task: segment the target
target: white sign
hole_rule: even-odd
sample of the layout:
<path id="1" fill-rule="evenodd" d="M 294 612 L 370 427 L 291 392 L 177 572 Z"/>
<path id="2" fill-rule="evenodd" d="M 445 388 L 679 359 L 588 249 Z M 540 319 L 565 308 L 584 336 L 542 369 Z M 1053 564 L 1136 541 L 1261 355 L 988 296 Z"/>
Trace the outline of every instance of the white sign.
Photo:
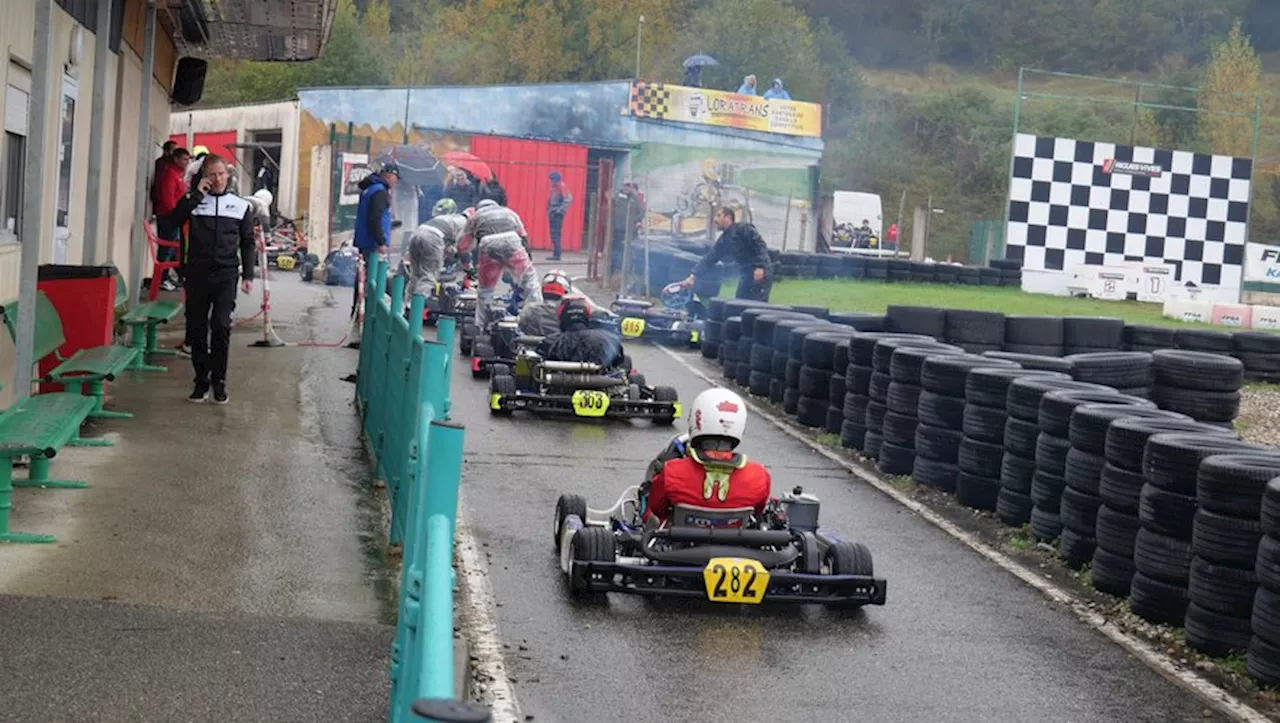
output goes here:
<path id="1" fill-rule="evenodd" d="M 25 137 L 28 132 L 29 94 L 11 85 L 6 85 L 4 131 Z"/>
<path id="2" fill-rule="evenodd" d="M 1142 264 L 1140 270 L 1137 301 L 1143 302 L 1162 303 L 1166 299 L 1169 289 L 1173 287 L 1175 282 L 1175 266 L 1163 264 Z"/>
<path id="3" fill-rule="evenodd" d="M 341 187 L 339 199 L 339 205 L 354 205 L 358 204 L 361 192 L 358 184 L 371 173 L 368 154 L 344 152 L 340 154 L 341 173 L 340 177 Z"/>
<path id="4" fill-rule="evenodd" d="M 1249 282 L 1260 282 L 1280 284 L 1280 246 L 1268 245 L 1256 243 L 1247 243 L 1245 253 L 1244 281 Z"/>
<path id="5" fill-rule="evenodd" d="M 1097 272 L 1096 279 L 1092 282 L 1090 293 L 1094 298 L 1109 300 L 1126 300 L 1130 284 L 1129 271 L 1124 268 L 1116 268 L 1104 267 Z"/>

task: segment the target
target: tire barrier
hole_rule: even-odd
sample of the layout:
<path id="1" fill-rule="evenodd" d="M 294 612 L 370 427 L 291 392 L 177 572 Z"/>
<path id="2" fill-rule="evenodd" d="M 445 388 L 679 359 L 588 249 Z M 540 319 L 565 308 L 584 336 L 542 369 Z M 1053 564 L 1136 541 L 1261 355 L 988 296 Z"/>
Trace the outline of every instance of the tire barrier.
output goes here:
<path id="1" fill-rule="evenodd" d="M 1257 586 L 1251 614 L 1252 635 L 1246 659 L 1248 672 L 1254 678 L 1267 685 L 1280 685 L 1280 478 L 1269 480 L 1264 490 L 1260 519 L 1262 536 L 1259 541 L 1254 570 Z"/>

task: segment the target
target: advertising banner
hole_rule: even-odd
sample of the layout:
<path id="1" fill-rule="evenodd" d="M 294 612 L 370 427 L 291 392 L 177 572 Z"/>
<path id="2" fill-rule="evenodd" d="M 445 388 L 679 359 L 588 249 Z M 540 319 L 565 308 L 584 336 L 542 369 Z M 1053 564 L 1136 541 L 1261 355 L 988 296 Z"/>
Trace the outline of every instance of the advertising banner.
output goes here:
<path id="1" fill-rule="evenodd" d="M 354 205 L 358 204 L 361 191 L 358 184 L 371 173 L 368 154 L 344 152 L 340 154 L 341 172 L 341 188 L 339 196 L 339 205 Z"/>
<path id="2" fill-rule="evenodd" d="M 633 80 L 631 89 L 630 112 L 634 117 L 717 126 L 808 137 L 821 137 L 822 123 L 821 119 L 822 107 L 817 104 L 744 95 L 729 92 Z"/>
<path id="3" fill-rule="evenodd" d="M 1259 282 L 1275 284 L 1280 284 L 1280 246 L 1255 243 L 1246 243 L 1244 282 Z"/>

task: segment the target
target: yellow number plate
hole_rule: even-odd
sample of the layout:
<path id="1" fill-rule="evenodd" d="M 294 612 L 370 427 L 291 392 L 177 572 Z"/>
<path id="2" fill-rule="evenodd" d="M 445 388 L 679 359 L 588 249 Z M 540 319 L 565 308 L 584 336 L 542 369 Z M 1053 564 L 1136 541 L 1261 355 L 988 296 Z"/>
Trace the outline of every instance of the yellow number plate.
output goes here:
<path id="1" fill-rule="evenodd" d="M 758 604 L 763 600 L 771 575 L 758 561 L 740 558 L 712 558 L 704 569 L 704 581 L 708 598 L 711 602 Z"/>
<path id="2" fill-rule="evenodd" d="M 623 337 L 634 338 L 639 337 L 643 334 L 646 324 L 644 319 L 631 317 L 622 319 L 620 327 Z"/>
<path id="3" fill-rule="evenodd" d="M 576 416 L 588 417 L 604 417 L 610 404 L 609 396 L 604 392 L 592 390 L 575 391 L 572 397 L 572 405 Z"/>

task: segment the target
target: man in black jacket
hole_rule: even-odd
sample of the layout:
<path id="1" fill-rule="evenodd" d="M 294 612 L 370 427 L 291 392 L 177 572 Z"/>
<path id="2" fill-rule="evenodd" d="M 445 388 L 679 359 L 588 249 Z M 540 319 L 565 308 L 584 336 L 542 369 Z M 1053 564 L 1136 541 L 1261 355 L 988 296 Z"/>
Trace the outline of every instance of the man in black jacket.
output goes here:
<path id="1" fill-rule="evenodd" d="M 187 337 L 190 343 L 196 383 L 189 399 L 193 404 L 207 401 L 211 390 L 215 404 L 226 404 L 229 400 L 226 389 L 229 343 L 239 275 L 244 294 L 251 293 L 256 256 L 254 213 L 248 201 L 227 191 L 229 172 L 225 159 L 211 154 L 205 158 L 199 183 L 182 198 L 166 220 L 166 225 L 177 226 L 190 221 L 188 248 L 184 260 Z"/>
<path id="2" fill-rule="evenodd" d="M 734 298 L 768 301 L 772 284 L 771 261 L 766 243 L 753 225 L 746 223 L 737 223 L 734 209 L 722 206 L 717 212 L 714 221 L 722 233 L 712 248 L 694 267 L 690 274 L 682 283 L 686 286 L 693 286 L 698 278 L 705 276 L 712 271 L 718 262 L 727 258 L 740 265 L 742 275 Z"/>

